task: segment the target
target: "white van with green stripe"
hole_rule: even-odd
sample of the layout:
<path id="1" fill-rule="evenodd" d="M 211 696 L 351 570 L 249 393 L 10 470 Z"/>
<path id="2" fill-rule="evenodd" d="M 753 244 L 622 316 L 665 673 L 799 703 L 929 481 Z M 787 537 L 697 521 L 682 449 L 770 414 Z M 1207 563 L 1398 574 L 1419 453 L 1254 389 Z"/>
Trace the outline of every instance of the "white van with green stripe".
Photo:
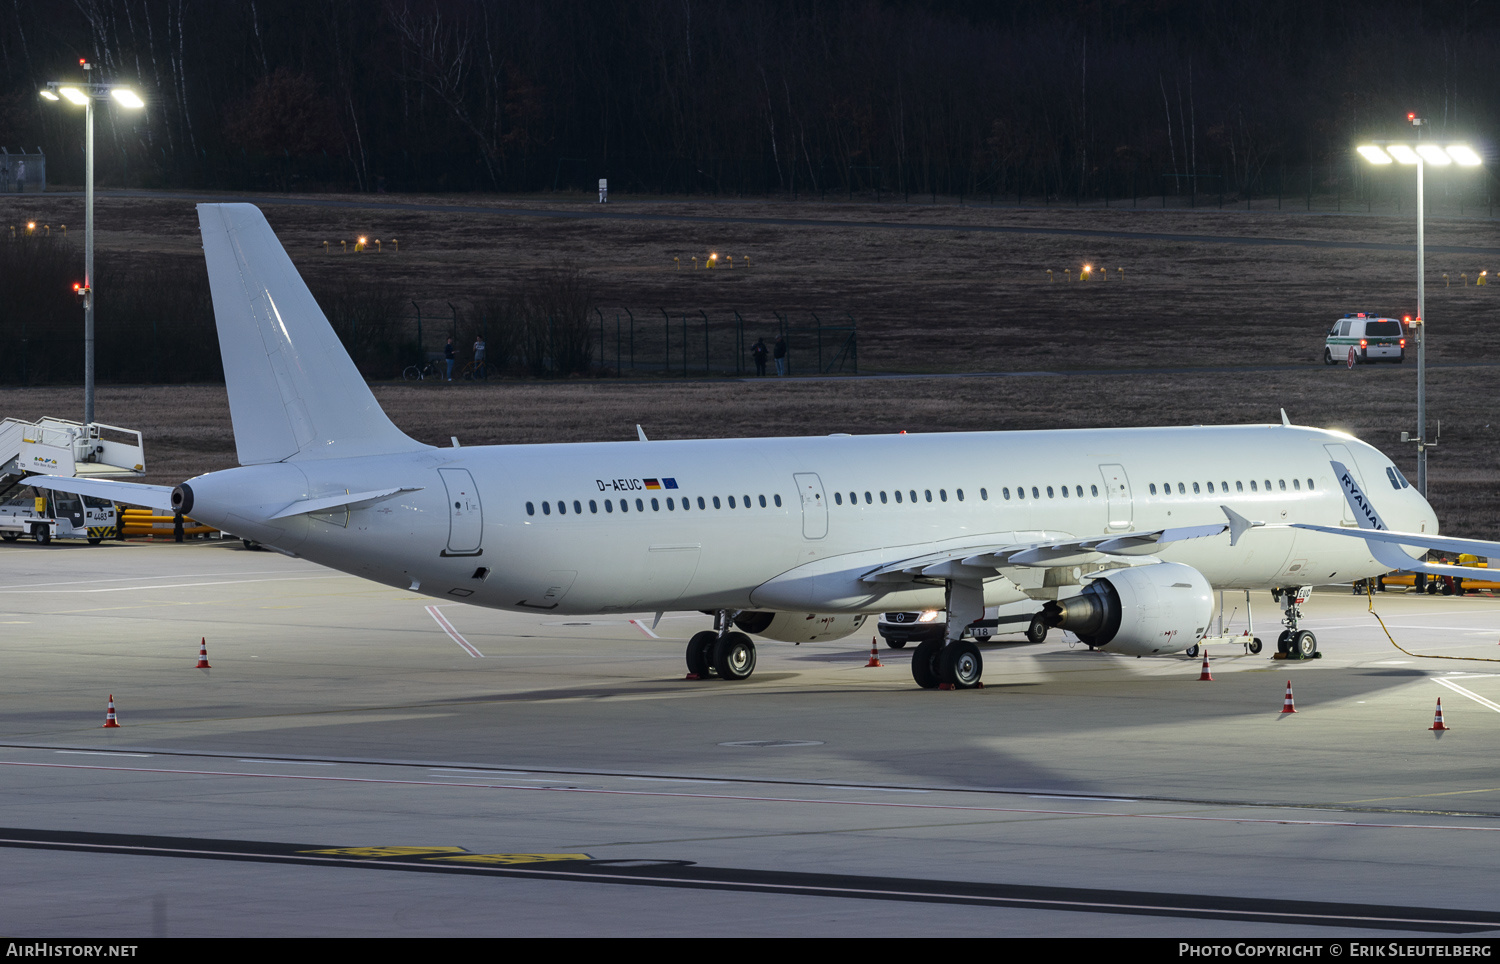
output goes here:
<path id="1" fill-rule="evenodd" d="M 1324 363 L 1328 365 L 1343 363 L 1354 364 L 1385 360 L 1400 364 L 1404 359 L 1406 332 L 1400 319 L 1380 317 L 1366 313 L 1349 313 L 1340 318 L 1328 332 L 1325 343 Z"/>

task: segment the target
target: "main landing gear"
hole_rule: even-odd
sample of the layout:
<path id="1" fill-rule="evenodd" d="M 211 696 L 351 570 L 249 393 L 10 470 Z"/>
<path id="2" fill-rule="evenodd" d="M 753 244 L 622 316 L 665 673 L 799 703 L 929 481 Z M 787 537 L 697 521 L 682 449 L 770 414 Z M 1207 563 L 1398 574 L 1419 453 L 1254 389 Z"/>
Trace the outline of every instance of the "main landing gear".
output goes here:
<path id="1" fill-rule="evenodd" d="M 744 680 L 752 675 L 756 665 L 756 651 L 753 641 L 743 633 L 732 630 L 731 613 L 725 609 L 715 612 L 715 629 L 696 633 L 689 641 L 686 652 L 686 662 L 690 679 L 707 679 L 715 677 L 726 680 Z"/>
<path id="2" fill-rule="evenodd" d="M 982 687 L 983 660 L 979 648 L 972 640 L 960 637 L 965 626 L 983 617 L 984 608 L 982 582 L 954 579 L 946 582 L 946 630 L 943 640 L 929 640 L 919 644 L 912 656 L 911 669 L 914 680 L 921 687 L 927 689 L 939 688 L 960 689 Z"/>
<path id="3" fill-rule="evenodd" d="M 1315 635 L 1310 631 L 1298 629 L 1300 606 L 1309 597 L 1312 586 L 1272 589 L 1273 600 L 1280 602 L 1283 610 L 1283 631 L 1278 635 L 1277 652 L 1288 659 L 1313 659 L 1319 657 Z"/>

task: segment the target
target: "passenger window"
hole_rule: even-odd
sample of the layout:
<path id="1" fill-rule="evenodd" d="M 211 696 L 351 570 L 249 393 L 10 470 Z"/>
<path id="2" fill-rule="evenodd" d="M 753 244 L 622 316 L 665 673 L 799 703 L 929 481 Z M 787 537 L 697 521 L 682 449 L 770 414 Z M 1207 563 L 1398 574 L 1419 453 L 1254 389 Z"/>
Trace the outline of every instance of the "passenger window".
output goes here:
<path id="1" fill-rule="evenodd" d="M 597 514 L 598 510 L 597 503 L 595 500 L 590 500 L 589 503 L 591 514 Z"/>
<path id="2" fill-rule="evenodd" d="M 581 514 L 582 509 L 581 504 L 578 500 L 574 500 L 573 505 L 574 512 L 577 514 Z"/>
<path id="3" fill-rule="evenodd" d="M 1083 494 L 1082 485 L 1075 486 L 1075 492 L 1077 497 L 1082 498 Z"/>
<path id="4" fill-rule="evenodd" d="M 651 504 L 653 511 L 660 511 L 660 506 L 658 498 L 653 497 L 651 500 Z"/>
<path id="5" fill-rule="evenodd" d="M 558 513 L 561 515 L 565 515 L 567 510 L 565 502 L 559 501 L 557 504 Z"/>
<path id="6" fill-rule="evenodd" d="M 1271 480 L 1267 479 L 1268 480 L 1264 480 L 1264 490 L 1268 492 L 1272 492 L 1272 485 Z"/>
<path id="7" fill-rule="evenodd" d="M 1039 489 L 1034 486 L 1031 489 L 1031 495 L 1033 499 L 1040 499 L 1040 494 Z"/>
<path id="8" fill-rule="evenodd" d="M 620 511 L 623 513 L 627 513 L 629 510 L 629 503 L 627 499 L 622 499 L 620 505 Z"/>
<path id="9" fill-rule="evenodd" d="M 1257 484 L 1256 480 L 1250 480 L 1250 491 L 1254 492 L 1258 491 Z"/>
<path id="10" fill-rule="evenodd" d="M 1097 485 L 1091 485 L 1090 489 L 1091 493 L 1091 496 L 1096 497 L 1098 496 L 1098 489 Z"/>
<path id="11" fill-rule="evenodd" d="M 910 490 L 910 501 L 915 504 L 918 500 L 917 494 L 915 490 Z M 930 500 L 930 493 L 929 495 L 929 502 Z"/>
<path id="12" fill-rule="evenodd" d="M 871 492 L 867 490 L 864 494 L 866 504 L 872 504 L 873 500 Z M 778 503 L 779 506 L 779 500 Z"/>
<path id="13" fill-rule="evenodd" d="M 956 496 L 958 501 L 964 501 L 963 489 L 956 489 Z"/>
<path id="14" fill-rule="evenodd" d="M 1244 491 L 1243 482 L 1237 480 L 1236 485 L 1236 492 L 1241 493 Z"/>
<path id="15" fill-rule="evenodd" d="M 675 511 L 675 503 L 673 497 L 668 497 L 666 500 L 667 509 L 670 511 Z"/>
<path id="16" fill-rule="evenodd" d="M 1300 491 L 1301 489 L 1301 484 L 1299 479 L 1293 479 L 1293 486 L 1295 490 Z"/>
<path id="17" fill-rule="evenodd" d="M 719 509 L 722 507 L 720 497 L 716 496 L 712 497 L 714 509 Z"/>
<path id="18" fill-rule="evenodd" d="M 1285 480 L 1279 480 L 1279 486 L 1281 491 L 1286 491 L 1286 484 Z"/>
<path id="19" fill-rule="evenodd" d="M 526 509 L 528 516 L 535 516 L 535 511 L 534 504 L 531 502 L 526 502 Z"/>
<path id="20" fill-rule="evenodd" d="M 895 500 L 898 504 L 902 503 L 903 498 L 901 490 L 896 490 L 894 493 Z"/>
<path id="21" fill-rule="evenodd" d="M 947 495 L 945 489 L 940 489 L 939 492 L 940 501 L 945 502 L 947 501 Z"/>
<path id="22" fill-rule="evenodd" d="M 929 503 L 933 501 L 932 496 L 931 490 L 924 490 L 925 494 L 926 501 Z M 915 502 L 915 495 L 912 496 Z"/>
<path id="23" fill-rule="evenodd" d="M 1307 488 L 1310 492 L 1314 488 L 1313 479 L 1309 478 L 1307 481 Z"/>
<path id="24" fill-rule="evenodd" d="M 1061 487 L 1061 492 L 1064 499 L 1069 497 L 1069 488 L 1065 485 Z"/>
<path id="25" fill-rule="evenodd" d="M 1193 494 L 1200 494 L 1201 492 L 1199 483 L 1195 482 L 1193 484 Z"/>
<path id="26" fill-rule="evenodd" d="M 1149 493 L 1154 496 L 1157 494 L 1157 487 L 1155 483 L 1151 483 L 1149 486 Z"/>
<path id="27" fill-rule="evenodd" d="M 1010 491 L 1008 487 L 1002 487 L 1002 496 L 1003 500 L 1010 501 Z"/>
<path id="28" fill-rule="evenodd" d="M 763 494 L 758 496 L 759 505 L 763 508 L 767 507 L 767 502 L 765 497 Z"/>
<path id="29" fill-rule="evenodd" d="M 691 510 L 691 500 L 687 496 L 682 498 L 681 506 L 683 510 Z"/>
<path id="30" fill-rule="evenodd" d="M 1179 482 L 1177 485 L 1178 494 L 1186 494 L 1186 489 L 1184 483 Z"/>
<path id="31" fill-rule="evenodd" d="M 883 504 L 887 504 L 887 493 L 883 489 L 880 493 L 880 500 Z"/>
<path id="32" fill-rule="evenodd" d="M 697 505 L 700 510 L 706 509 L 706 505 L 704 497 L 700 496 L 697 499 Z"/>
<path id="33" fill-rule="evenodd" d="M 782 504 L 781 496 L 778 494 L 773 495 L 774 503 L 779 508 Z"/>
<path id="34" fill-rule="evenodd" d="M 545 501 L 542 504 L 543 515 L 550 515 L 551 513 L 550 503 Z"/>
<path id="35" fill-rule="evenodd" d="M 636 510 L 638 511 L 644 511 L 643 499 L 637 498 L 635 501 Z"/>
<path id="36" fill-rule="evenodd" d="M 835 494 L 835 499 L 836 505 L 843 505 L 842 494 L 836 491 Z M 764 499 L 762 496 L 762 504 L 764 504 Z"/>
<path id="37" fill-rule="evenodd" d="M 981 500 L 986 502 L 988 498 L 987 493 L 987 488 L 982 487 L 980 491 L 981 491 Z"/>
<path id="38" fill-rule="evenodd" d="M 1207 484 L 1207 489 L 1210 494 L 1214 493 L 1214 485 L 1210 480 Z"/>
<path id="39" fill-rule="evenodd" d="M 731 509 L 736 507 L 735 497 L 731 495 L 727 497 L 728 505 Z"/>
<path id="40" fill-rule="evenodd" d="M 749 495 L 742 495 L 742 506 L 747 509 L 751 508 L 751 499 Z"/>
<path id="41" fill-rule="evenodd" d="M 1052 486 L 1046 487 L 1047 496 L 1049 499 L 1054 498 L 1054 490 Z"/>

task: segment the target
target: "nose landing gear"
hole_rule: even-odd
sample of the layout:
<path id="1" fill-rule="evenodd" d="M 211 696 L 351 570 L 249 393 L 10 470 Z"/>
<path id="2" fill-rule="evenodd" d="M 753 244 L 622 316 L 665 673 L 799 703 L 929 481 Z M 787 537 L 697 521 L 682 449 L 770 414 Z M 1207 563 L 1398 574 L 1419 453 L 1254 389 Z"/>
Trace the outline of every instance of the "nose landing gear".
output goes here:
<path id="1" fill-rule="evenodd" d="M 1273 600 L 1280 602 L 1283 610 L 1283 630 L 1277 638 L 1277 651 L 1283 658 L 1299 660 L 1319 658 L 1316 637 L 1311 631 L 1298 629 L 1298 622 L 1301 616 L 1300 605 L 1305 602 L 1310 594 L 1312 586 L 1276 589 L 1272 591 Z"/>

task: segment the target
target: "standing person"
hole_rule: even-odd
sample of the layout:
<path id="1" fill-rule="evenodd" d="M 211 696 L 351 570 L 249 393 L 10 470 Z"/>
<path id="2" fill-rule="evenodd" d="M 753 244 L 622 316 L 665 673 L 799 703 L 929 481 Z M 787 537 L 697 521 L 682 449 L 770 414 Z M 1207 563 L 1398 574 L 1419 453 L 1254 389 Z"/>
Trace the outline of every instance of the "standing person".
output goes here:
<path id="1" fill-rule="evenodd" d="M 475 373 L 476 377 L 481 377 L 487 381 L 488 373 L 486 363 L 486 344 L 482 334 L 476 336 L 473 348 L 474 353 Z"/>
<path id="2" fill-rule="evenodd" d="M 778 335 L 774 344 L 774 358 L 778 376 L 784 376 L 786 373 L 786 363 L 787 345 L 784 335 Z"/>
<path id="3" fill-rule="evenodd" d="M 16 193 L 23 193 L 26 179 L 26 167 L 24 159 L 17 162 L 16 169 Z"/>
<path id="4" fill-rule="evenodd" d="M 759 338 L 752 348 L 752 355 L 756 370 L 757 376 L 765 376 L 766 372 L 767 358 L 769 352 L 763 338 Z"/>
<path id="5" fill-rule="evenodd" d="M 456 356 L 456 352 L 453 337 L 448 336 L 444 349 L 444 355 L 446 362 L 446 380 L 452 382 L 453 370 Z"/>

